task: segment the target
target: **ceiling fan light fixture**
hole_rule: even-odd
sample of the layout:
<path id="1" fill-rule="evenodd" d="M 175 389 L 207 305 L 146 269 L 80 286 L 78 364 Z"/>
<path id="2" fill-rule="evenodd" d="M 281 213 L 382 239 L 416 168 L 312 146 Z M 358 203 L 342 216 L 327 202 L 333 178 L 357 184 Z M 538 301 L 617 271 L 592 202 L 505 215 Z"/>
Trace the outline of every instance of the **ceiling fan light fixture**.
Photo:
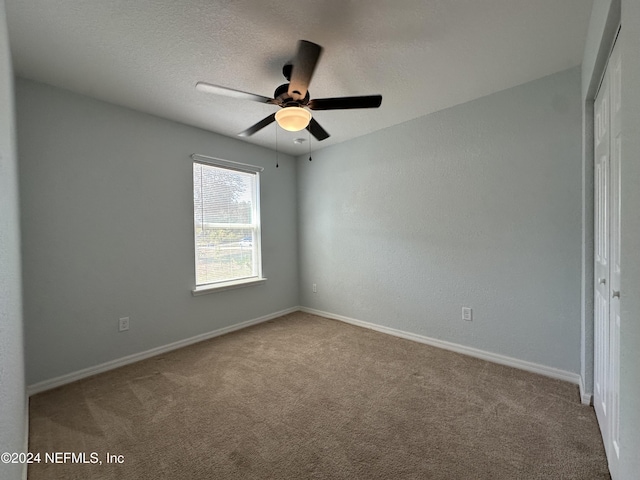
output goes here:
<path id="1" fill-rule="evenodd" d="M 275 118 L 279 126 L 285 130 L 294 132 L 302 130 L 307 127 L 312 117 L 311 113 L 307 110 L 301 107 L 292 107 L 284 107 L 275 114 Z"/>

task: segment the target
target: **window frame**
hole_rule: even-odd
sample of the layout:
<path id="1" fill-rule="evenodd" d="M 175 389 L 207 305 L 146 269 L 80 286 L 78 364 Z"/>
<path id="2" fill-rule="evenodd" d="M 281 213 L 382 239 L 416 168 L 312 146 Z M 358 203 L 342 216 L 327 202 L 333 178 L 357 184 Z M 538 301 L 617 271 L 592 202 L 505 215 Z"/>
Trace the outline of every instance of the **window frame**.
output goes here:
<path id="1" fill-rule="evenodd" d="M 192 193 L 196 190 L 193 181 L 193 169 L 199 164 L 255 175 L 255 203 L 252 207 L 253 222 L 251 227 L 254 231 L 253 245 L 254 267 L 256 274 L 251 276 L 207 283 L 198 285 L 197 283 L 198 253 L 195 216 L 195 197 L 193 205 L 192 216 L 194 256 L 194 287 L 191 292 L 194 296 L 249 286 L 263 284 L 267 279 L 263 276 L 262 265 L 261 216 L 260 197 L 260 174 L 265 168 L 256 166 L 208 156 L 199 154 L 192 154 Z"/>

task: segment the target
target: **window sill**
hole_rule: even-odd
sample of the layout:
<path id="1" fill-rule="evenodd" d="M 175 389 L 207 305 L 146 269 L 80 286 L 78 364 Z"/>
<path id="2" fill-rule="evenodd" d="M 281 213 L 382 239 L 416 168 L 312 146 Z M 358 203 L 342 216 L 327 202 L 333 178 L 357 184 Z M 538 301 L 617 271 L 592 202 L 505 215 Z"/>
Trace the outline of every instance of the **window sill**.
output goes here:
<path id="1" fill-rule="evenodd" d="M 192 295 L 196 296 L 214 293 L 222 291 L 264 284 L 268 278 L 252 278 L 250 279 L 246 279 L 222 283 L 205 285 L 199 286 L 192 290 Z"/>

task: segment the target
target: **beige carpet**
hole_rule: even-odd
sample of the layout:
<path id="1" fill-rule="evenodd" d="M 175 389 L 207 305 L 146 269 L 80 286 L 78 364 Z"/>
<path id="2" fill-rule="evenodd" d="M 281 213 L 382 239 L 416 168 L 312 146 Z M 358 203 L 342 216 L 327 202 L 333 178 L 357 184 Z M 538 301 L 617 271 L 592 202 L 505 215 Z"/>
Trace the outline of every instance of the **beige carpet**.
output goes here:
<path id="1" fill-rule="evenodd" d="M 593 409 L 580 404 L 577 386 L 307 314 L 296 313 L 34 396 L 30 402 L 30 452 L 42 452 L 42 463 L 29 466 L 29 479 L 117 479 L 122 480 L 207 479 L 610 479 Z M 45 452 L 84 452 L 89 462 L 94 451 L 103 464 L 44 463 Z M 125 456 L 122 464 L 105 464 L 106 452 Z"/>

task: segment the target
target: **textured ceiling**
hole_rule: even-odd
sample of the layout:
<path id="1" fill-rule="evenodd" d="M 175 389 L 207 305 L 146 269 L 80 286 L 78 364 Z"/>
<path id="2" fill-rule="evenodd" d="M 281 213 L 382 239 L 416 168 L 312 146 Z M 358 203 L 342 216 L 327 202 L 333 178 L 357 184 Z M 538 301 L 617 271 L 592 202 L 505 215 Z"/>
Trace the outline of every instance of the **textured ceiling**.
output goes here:
<path id="1" fill-rule="evenodd" d="M 312 98 L 376 94 L 384 95 L 380 110 L 320 111 L 313 115 L 332 136 L 321 143 L 311 138 L 312 149 L 328 146 L 575 66 L 581 62 L 592 0 L 143 0 L 5 0 L 15 72 L 21 76 L 233 137 L 274 111 L 278 107 L 198 92 L 194 87 L 199 80 L 271 97 L 276 87 L 285 82 L 281 66 L 294 56 L 298 39 L 307 39 L 325 47 L 309 89 Z M 307 132 L 291 133 L 278 129 L 278 150 L 299 155 L 308 150 L 308 141 L 296 146 L 292 139 L 307 136 Z M 275 149 L 276 128 L 274 123 L 246 141 Z"/>

